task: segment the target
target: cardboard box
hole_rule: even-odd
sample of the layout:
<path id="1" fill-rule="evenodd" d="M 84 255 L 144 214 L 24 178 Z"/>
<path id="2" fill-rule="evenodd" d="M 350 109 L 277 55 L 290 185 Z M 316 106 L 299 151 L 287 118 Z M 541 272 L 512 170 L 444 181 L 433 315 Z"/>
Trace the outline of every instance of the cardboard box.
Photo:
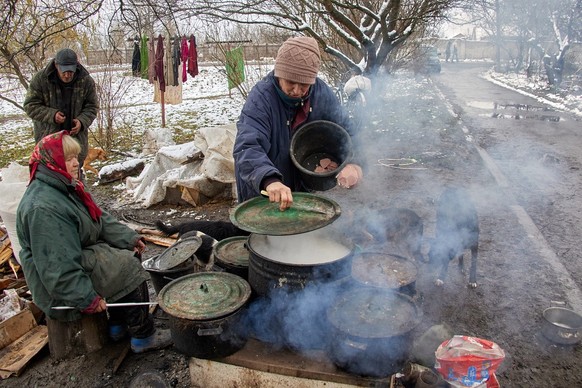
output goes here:
<path id="1" fill-rule="evenodd" d="M 18 376 L 23 370 L 32 357 L 38 353 L 48 342 L 48 330 L 46 326 L 37 324 L 36 320 L 30 308 L 26 308 L 16 315 L 0 323 L 0 378 L 4 379 L 14 375 Z"/>

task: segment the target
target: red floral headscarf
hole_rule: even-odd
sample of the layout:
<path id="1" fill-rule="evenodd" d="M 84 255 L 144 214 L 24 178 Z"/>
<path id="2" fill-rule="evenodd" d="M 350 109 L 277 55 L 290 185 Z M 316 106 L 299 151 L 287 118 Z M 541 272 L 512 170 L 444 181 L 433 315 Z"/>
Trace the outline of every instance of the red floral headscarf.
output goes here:
<path id="1" fill-rule="evenodd" d="M 30 178 L 29 183 L 34 180 L 39 165 L 43 165 L 52 171 L 61 175 L 67 179 L 70 183 L 75 185 L 75 192 L 87 208 L 92 219 L 96 221 L 101 217 L 102 211 L 93 200 L 90 194 L 86 192 L 84 186 L 80 180 L 74 179 L 67 171 L 62 141 L 63 135 L 68 135 L 69 131 L 61 131 L 56 133 L 46 136 L 37 143 L 29 161 Z"/>

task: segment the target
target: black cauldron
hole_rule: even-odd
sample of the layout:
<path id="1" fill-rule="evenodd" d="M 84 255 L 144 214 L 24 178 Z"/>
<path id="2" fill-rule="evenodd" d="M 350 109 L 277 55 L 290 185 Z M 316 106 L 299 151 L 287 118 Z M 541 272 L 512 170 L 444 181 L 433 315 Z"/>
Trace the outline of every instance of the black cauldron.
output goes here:
<path id="1" fill-rule="evenodd" d="M 271 290 L 282 288 L 293 290 L 301 290 L 310 284 L 329 283 L 340 281 L 350 276 L 351 272 L 352 249 L 316 230 L 316 231 L 287 236 L 273 236 L 254 234 L 250 235 L 247 244 L 250 253 L 249 260 L 249 276 L 248 280 L 253 290 L 257 295 L 264 296 L 269 294 Z"/>
<path id="2" fill-rule="evenodd" d="M 246 306 L 251 293 L 250 285 L 239 276 L 225 272 L 201 272 L 184 276 L 169 283 L 161 290 L 158 297 L 160 307 L 169 317 L 169 325 L 174 345 L 177 350 L 189 356 L 207 359 L 222 358 L 234 353 L 244 347 L 248 338 L 246 330 L 241 323 L 242 312 Z"/>
<path id="3" fill-rule="evenodd" d="M 331 360 L 340 368 L 355 374 L 373 377 L 385 377 L 402 369 L 409 355 L 411 343 L 410 332 L 420 323 L 421 311 L 409 296 L 386 289 L 371 287 L 353 287 L 342 292 L 334 303 L 328 308 L 327 315 L 331 330 L 329 345 L 327 352 Z"/>

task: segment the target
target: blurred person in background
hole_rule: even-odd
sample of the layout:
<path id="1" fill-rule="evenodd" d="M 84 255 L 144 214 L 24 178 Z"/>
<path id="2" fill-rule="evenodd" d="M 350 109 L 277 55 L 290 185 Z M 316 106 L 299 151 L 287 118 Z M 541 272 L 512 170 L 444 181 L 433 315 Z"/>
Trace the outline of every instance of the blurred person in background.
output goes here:
<path id="1" fill-rule="evenodd" d="M 290 154 L 290 145 L 292 136 L 302 125 L 317 120 L 331 121 L 343 127 L 354 140 L 355 134 L 348 115 L 329 86 L 317 76 L 322 61 L 317 41 L 310 37 L 293 37 L 284 42 L 278 51 L 273 71 L 255 85 L 250 92 L 241 112 L 237 125 L 237 133 L 233 150 L 238 201 L 241 202 L 260 195 L 261 190 L 267 191 L 270 201 L 280 203 L 281 210 L 290 207 L 293 201 L 292 192 L 306 191 L 302 184 L 298 169 L 294 166 Z M 343 187 L 354 187 L 362 178 L 362 169 L 358 164 L 348 163 L 337 176 L 338 184 Z"/>
<path id="2" fill-rule="evenodd" d="M 38 142 L 29 161 L 30 177 L 28 186 L 17 210 L 16 230 L 21 247 L 20 260 L 34 302 L 49 318 L 61 321 L 77 320 L 84 314 L 100 313 L 107 309 L 109 314 L 109 335 L 114 340 L 120 340 L 131 335 L 131 350 L 137 353 L 166 347 L 172 344 L 169 330 L 156 330 L 147 305 L 108 308 L 106 302 L 132 303 L 150 301 L 146 281 L 150 278 L 142 266 L 140 258 L 146 247 L 143 239 L 134 231 L 99 208 L 78 178 L 80 144 L 64 130 L 45 137 Z M 73 309 L 54 309 L 55 306 L 65 306 Z"/>
<path id="3" fill-rule="evenodd" d="M 78 61 L 77 54 L 68 47 L 59 51 L 46 67 L 34 75 L 29 85 L 23 106 L 26 113 L 33 121 L 35 142 L 38 143 L 44 136 L 64 130 L 69 131 L 72 136 L 78 139 L 82 147 L 79 157 L 80 171 L 88 152 L 88 129 L 96 117 L 99 106 L 95 83 L 88 71 Z"/>

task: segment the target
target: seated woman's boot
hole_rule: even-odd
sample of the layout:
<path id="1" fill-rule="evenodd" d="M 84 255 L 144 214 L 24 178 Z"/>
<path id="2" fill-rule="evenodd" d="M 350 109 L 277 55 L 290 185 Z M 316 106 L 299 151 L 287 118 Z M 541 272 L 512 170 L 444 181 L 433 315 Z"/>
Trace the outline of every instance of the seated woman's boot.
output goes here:
<path id="1" fill-rule="evenodd" d="M 126 325 L 118 324 L 110 324 L 108 327 L 108 332 L 110 339 L 114 342 L 118 342 L 124 339 L 128 336 L 128 330 Z"/>
<path id="2" fill-rule="evenodd" d="M 152 350 L 156 350 L 165 348 L 170 346 L 174 343 L 171 338 L 170 330 L 166 329 L 157 329 L 151 336 L 144 338 L 139 338 L 131 337 L 131 350 L 135 353 L 141 353 L 146 352 Z"/>

